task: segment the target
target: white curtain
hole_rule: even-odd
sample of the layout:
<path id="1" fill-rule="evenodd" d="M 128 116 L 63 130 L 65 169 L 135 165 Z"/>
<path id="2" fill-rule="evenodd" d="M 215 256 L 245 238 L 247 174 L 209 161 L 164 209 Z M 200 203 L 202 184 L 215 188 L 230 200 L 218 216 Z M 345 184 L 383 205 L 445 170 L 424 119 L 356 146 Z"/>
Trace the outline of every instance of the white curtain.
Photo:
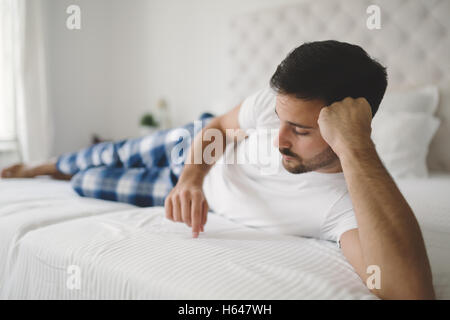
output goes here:
<path id="1" fill-rule="evenodd" d="M 11 1 L 13 21 L 12 60 L 14 79 L 14 97 L 16 120 L 16 131 L 21 159 L 26 162 L 38 162 L 49 158 L 50 151 L 50 145 L 52 132 L 50 115 L 47 97 L 47 80 L 45 60 L 44 43 L 45 35 L 44 33 L 43 0 L 0 0 L 1 1 Z"/>
<path id="2" fill-rule="evenodd" d="M 14 89 L 13 84 L 14 84 L 12 60 L 13 40 L 13 25 L 12 4 L 12 0 L 1 0 L 0 3 L 0 152 L 13 149 L 16 147 L 16 129 L 15 124 Z"/>

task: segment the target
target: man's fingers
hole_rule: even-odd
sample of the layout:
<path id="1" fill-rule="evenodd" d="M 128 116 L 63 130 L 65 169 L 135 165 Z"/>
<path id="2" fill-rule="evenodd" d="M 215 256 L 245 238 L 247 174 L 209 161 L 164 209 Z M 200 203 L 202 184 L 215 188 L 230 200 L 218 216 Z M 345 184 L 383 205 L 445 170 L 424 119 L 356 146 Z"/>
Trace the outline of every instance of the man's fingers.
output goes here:
<path id="1" fill-rule="evenodd" d="M 173 215 L 174 221 L 179 222 L 183 221 L 182 220 L 181 211 L 181 206 L 180 199 L 178 195 L 175 195 L 173 199 Z"/>
<path id="2" fill-rule="evenodd" d="M 170 220 L 173 220 L 173 210 L 172 201 L 171 197 L 167 197 L 165 201 L 165 210 L 166 218 Z"/>
<path id="3" fill-rule="evenodd" d="M 183 221 L 189 226 L 191 226 L 191 200 L 187 193 L 183 193 L 181 197 L 181 209 L 182 221 Z"/>
<path id="4" fill-rule="evenodd" d="M 207 220 L 207 216 L 209 208 L 206 200 L 205 199 L 202 203 L 202 220 L 201 225 L 202 223 L 202 227 L 206 224 Z"/>
<path id="5" fill-rule="evenodd" d="M 198 235 L 200 231 L 201 224 L 202 218 L 202 209 L 201 205 L 202 201 L 199 197 L 196 197 L 192 202 L 192 228 L 193 236 L 195 239 Z"/>
<path id="6" fill-rule="evenodd" d="M 192 228 L 192 233 L 194 238 L 198 237 L 199 233 L 204 231 L 204 225 L 207 219 L 208 206 L 202 191 L 197 189 L 185 189 L 180 191 L 178 190 L 173 191 L 166 199 L 164 203 L 166 218 L 176 222 L 185 222 L 188 226 Z"/>

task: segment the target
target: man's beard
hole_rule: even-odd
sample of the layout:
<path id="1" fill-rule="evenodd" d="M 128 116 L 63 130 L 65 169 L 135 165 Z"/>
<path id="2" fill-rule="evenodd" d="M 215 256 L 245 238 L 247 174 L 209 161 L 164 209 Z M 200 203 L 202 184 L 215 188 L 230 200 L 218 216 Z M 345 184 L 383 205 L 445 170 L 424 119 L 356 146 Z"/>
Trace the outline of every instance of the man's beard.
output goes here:
<path id="1" fill-rule="evenodd" d="M 293 153 L 288 149 L 279 149 L 280 153 L 293 158 L 295 159 L 287 161 L 283 157 L 282 163 L 285 169 L 291 173 L 296 174 L 304 173 L 317 170 L 331 165 L 339 160 L 338 156 L 335 153 L 329 146 L 325 150 L 320 153 L 312 158 L 307 160 L 302 159 L 297 155 Z"/>

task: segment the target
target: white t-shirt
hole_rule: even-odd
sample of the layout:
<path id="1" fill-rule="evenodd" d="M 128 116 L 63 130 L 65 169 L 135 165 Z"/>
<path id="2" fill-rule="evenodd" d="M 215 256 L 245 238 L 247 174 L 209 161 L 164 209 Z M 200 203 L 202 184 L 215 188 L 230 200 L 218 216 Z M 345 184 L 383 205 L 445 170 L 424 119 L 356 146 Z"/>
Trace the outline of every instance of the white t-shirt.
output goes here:
<path id="1" fill-rule="evenodd" d="M 248 131 L 248 138 L 234 148 L 229 146 L 223 156 L 211 169 L 204 181 L 204 192 L 210 208 L 216 213 L 244 225 L 271 232 L 335 241 L 340 248 L 339 238 L 344 232 L 357 227 L 352 204 L 342 172 L 330 174 L 315 172 L 292 174 L 281 165 L 281 155 L 272 142 L 272 138 L 276 136 L 279 125 L 279 121 L 275 113 L 275 93 L 268 87 L 253 94 L 244 100 L 239 115 L 239 123 L 241 128 Z M 258 163 L 253 156 L 269 149 L 270 153 Z M 234 155 L 241 161 L 230 162 Z"/>

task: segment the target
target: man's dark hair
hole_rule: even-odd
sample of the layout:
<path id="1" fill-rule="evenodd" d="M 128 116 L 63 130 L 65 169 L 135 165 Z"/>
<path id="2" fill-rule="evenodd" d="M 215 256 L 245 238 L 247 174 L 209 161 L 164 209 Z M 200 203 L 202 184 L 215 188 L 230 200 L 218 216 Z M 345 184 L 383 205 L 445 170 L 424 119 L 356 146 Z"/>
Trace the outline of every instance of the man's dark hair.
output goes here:
<path id="1" fill-rule="evenodd" d="M 363 97 L 369 102 L 374 116 L 381 102 L 387 87 L 387 77 L 386 68 L 372 58 L 359 46 L 333 40 L 305 43 L 293 50 L 288 55 L 278 66 L 270 81 L 270 87 L 280 94 L 293 95 L 300 99 L 321 99 L 328 105 L 348 97 L 356 98 Z"/>

